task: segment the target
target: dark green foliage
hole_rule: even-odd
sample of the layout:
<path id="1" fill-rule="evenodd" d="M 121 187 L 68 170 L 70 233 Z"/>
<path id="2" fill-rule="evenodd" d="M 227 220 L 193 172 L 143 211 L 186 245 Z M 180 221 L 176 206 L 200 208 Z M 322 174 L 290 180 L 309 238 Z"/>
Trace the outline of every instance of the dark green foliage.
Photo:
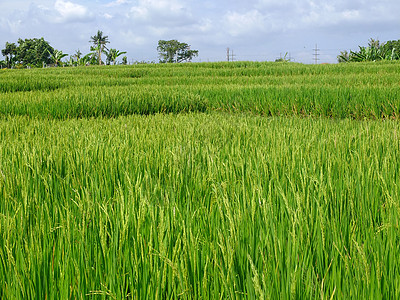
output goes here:
<path id="1" fill-rule="evenodd" d="M 400 41 L 391 41 L 381 44 L 380 44 L 379 40 L 370 39 L 368 47 L 359 46 L 359 51 L 352 51 L 348 52 L 343 50 L 338 57 L 338 63 L 347 62 L 356 62 L 377 61 L 384 60 L 388 61 L 400 59 L 400 48 L 397 47 L 400 46 Z"/>
<path id="2" fill-rule="evenodd" d="M 16 47 L 15 43 L 9 43 L 7 42 L 4 49 L 1 51 L 3 56 L 7 57 L 6 58 L 5 64 L 7 68 L 11 68 L 14 64 L 15 57 L 17 54 L 17 45 Z"/>
<path id="3" fill-rule="evenodd" d="M 104 51 L 107 57 L 106 62 L 107 65 L 110 65 L 112 63 L 114 65 L 116 65 L 116 61 L 118 57 L 122 55 L 128 53 L 126 52 L 117 50 L 117 49 L 112 48 L 107 51 Z M 126 64 L 125 62 L 124 64 Z"/>
<path id="4" fill-rule="evenodd" d="M 24 66 L 32 66 L 41 67 L 45 64 L 51 64 L 53 61 L 51 55 L 53 54 L 54 50 L 44 38 L 39 39 L 36 38 L 32 39 L 24 39 L 26 40 L 18 39 L 18 46 L 16 50 L 16 62 Z"/>
<path id="5" fill-rule="evenodd" d="M 163 40 L 159 40 L 157 49 L 159 53 L 160 59 L 160 63 L 179 63 L 183 62 L 190 61 L 195 57 L 198 56 L 198 50 L 191 50 L 189 45 L 185 43 L 178 42 L 177 40 L 171 40 L 167 41 Z"/>
<path id="6" fill-rule="evenodd" d="M 389 53 L 394 53 L 396 59 L 400 59 L 400 40 L 394 40 L 392 41 L 388 41 L 386 42 L 382 45 L 384 52 Z"/>
<path id="7" fill-rule="evenodd" d="M 51 53 L 49 52 L 51 56 L 52 61 L 55 65 L 56 66 L 60 66 L 62 64 L 61 60 L 65 57 L 69 55 L 67 54 L 66 54 L 59 50 L 54 49 L 53 53 Z"/>

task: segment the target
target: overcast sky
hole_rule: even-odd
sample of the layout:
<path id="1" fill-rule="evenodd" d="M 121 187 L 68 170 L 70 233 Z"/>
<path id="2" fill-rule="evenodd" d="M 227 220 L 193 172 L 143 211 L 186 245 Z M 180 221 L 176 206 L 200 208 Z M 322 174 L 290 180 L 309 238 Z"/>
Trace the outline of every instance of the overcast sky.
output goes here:
<path id="1" fill-rule="evenodd" d="M 90 36 L 95 35 L 98 29 L 108 36 L 110 41 L 109 47 L 128 52 L 129 61 L 158 61 L 157 46 L 158 40 L 178 39 L 191 45 L 193 49 L 199 50 L 199 56 L 195 61 L 226 61 L 226 47 L 232 48 L 236 60 L 272 61 L 288 52 L 294 61 L 312 64 L 315 45 L 318 44 L 320 62 L 336 62 L 336 57 L 341 50 L 358 49 L 358 45 L 368 45 L 368 38 L 376 38 L 383 41 L 400 39 L 400 0 L 292 0 L 202 0 L 86 0 L 82 1 L 72 0 L 0 0 L 0 45 L 2 50 L 6 42 L 17 42 L 18 38 L 44 37 L 53 47 L 73 55 L 79 48 L 85 55 L 90 49 Z"/>

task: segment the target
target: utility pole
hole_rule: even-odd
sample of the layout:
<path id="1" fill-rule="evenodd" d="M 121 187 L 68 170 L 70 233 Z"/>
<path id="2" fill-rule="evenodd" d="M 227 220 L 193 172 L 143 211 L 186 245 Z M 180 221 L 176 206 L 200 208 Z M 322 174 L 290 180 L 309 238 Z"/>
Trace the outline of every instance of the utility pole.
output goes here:
<path id="1" fill-rule="evenodd" d="M 319 50 L 316 43 L 315 47 L 313 56 L 314 56 L 314 63 L 317 64 L 319 59 L 319 57 L 320 53 L 319 55 L 320 48 Z"/>
<path id="2" fill-rule="evenodd" d="M 234 57 L 237 56 L 233 54 L 233 50 L 230 50 L 230 48 L 227 48 L 227 60 L 228 62 L 231 61 L 233 62 L 234 61 Z"/>

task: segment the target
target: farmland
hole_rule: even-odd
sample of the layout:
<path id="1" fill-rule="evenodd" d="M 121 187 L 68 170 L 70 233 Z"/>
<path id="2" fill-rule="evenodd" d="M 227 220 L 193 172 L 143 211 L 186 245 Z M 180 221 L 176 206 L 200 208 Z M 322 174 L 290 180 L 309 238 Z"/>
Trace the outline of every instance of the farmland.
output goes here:
<path id="1" fill-rule="evenodd" d="M 91 117 L 115 117 L 123 115 L 138 114 L 218 111 L 231 112 L 248 112 L 266 116 L 304 116 L 363 119 L 399 118 L 400 106 L 400 76 L 398 63 L 321 65 L 317 66 L 308 65 L 243 62 L 233 64 L 223 63 L 168 65 L 138 65 L 133 67 L 75 68 L 18 71 L 10 70 L 1 72 L 0 93 L 0 115 L 25 115 L 35 117 L 48 117 L 57 119 Z"/>
<path id="2" fill-rule="evenodd" d="M 400 298 L 400 280 L 398 267 L 400 262 L 400 185 L 400 65 L 396 63 L 367 63 L 311 66 L 294 64 L 238 62 L 192 64 L 14 70 L 0 70 L 0 288 L 0 299 L 28 298 L 45 299 L 88 298 L 120 299 L 127 298 L 230 298 L 372 298 Z"/>

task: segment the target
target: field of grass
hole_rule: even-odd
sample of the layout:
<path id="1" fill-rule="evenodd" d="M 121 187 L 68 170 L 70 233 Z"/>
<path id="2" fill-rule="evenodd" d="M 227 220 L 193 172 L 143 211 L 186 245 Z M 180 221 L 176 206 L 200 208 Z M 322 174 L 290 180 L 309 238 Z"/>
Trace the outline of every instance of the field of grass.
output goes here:
<path id="1" fill-rule="evenodd" d="M 0 73 L 0 299 L 146 299 L 151 298 L 220 299 L 264 298 L 277 299 L 317 298 L 326 299 L 356 298 L 395 299 L 400 297 L 400 201 L 400 125 L 399 121 L 400 65 L 392 63 L 310 66 L 291 64 L 254 63 L 159 65 L 6 71 Z"/>
<path id="2" fill-rule="evenodd" d="M 218 111 L 233 112 L 248 112 L 266 116 L 318 116 L 338 118 L 367 119 L 400 118 L 400 79 L 399 64 L 394 62 L 374 64 L 367 63 L 332 65 L 311 65 L 243 62 L 241 63 L 223 63 L 168 65 L 143 65 L 120 67 L 23 70 L 0 70 L 0 116 L 28 115 L 33 117 L 66 119 L 70 118 L 97 117 L 115 117 L 123 115 L 165 113 Z"/>

